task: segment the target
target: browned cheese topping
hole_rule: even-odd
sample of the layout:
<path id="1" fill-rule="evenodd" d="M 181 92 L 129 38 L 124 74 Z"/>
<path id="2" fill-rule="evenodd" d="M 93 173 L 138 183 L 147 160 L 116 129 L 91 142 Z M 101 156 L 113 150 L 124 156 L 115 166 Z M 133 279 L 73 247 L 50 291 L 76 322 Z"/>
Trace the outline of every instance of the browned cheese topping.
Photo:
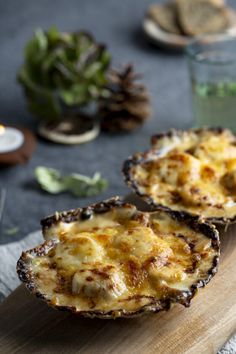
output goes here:
<path id="1" fill-rule="evenodd" d="M 74 307 L 79 311 L 118 311 L 122 309 L 129 311 L 138 311 L 141 307 L 156 301 L 161 301 L 167 298 L 175 298 L 187 291 L 191 291 L 191 286 L 201 280 L 205 280 L 217 254 L 211 239 L 175 220 L 166 213 L 162 212 L 146 213 L 137 212 L 136 208 L 130 205 L 126 205 L 102 214 L 92 215 L 89 220 L 66 223 L 61 221 L 47 230 L 45 237 L 48 241 L 55 240 L 54 246 L 44 254 L 33 257 L 30 261 L 37 289 L 49 299 L 53 305 Z"/>
<path id="2" fill-rule="evenodd" d="M 131 178 L 135 183 L 140 193 L 145 195 L 153 200 L 155 204 L 160 204 L 175 210 L 183 210 L 209 218 L 212 217 L 226 217 L 231 218 L 236 215 L 236 140 L 234 135 L 226 130 L 219 132 L 207 130 L 196 133 L 195 131 L 183 132 L 178 135 L 169 137 L 167 136 L 156 141 L 153 146 L 154 150 L 148 154 L 147 158 L 132 167 L 130 172 Z"/>

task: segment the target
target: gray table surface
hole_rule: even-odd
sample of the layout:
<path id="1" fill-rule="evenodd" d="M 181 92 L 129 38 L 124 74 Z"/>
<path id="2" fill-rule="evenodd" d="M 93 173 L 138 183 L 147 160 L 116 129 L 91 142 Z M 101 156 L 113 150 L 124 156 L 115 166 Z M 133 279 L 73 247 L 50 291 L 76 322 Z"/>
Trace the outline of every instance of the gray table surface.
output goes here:
<path id="1" fill-rule="evenodd" d="M 98 40 L 106 43 L 113 56 L 113 66 L 128 63 L 134 63 L 136 70 L 143 73 L 143 80 L 148 87 L 152 100 L 153 113 L 152 118 L 144 127 L 131 135 L 110 136 L 102 134 L 93 142 L 79 146 L 70 147 L 55 145 L 45 141 L 39 140 L 34 156 L 27 165 L 0 169 L 0 186 L 7 188 L 7 197 L 0 237 L 0 299 L 2 299 L 19 284 L 15 272 L 15 263 L 22 249 L 33 246 L 41 240 L 40 233 L 28 234 L 39 229 L 39 219 L 55 211 L 70 209 L 115 195 L 124 195 L 128 192 L 121 175 L 122 161 L 131 154 L 148 148 L 150 136 L 154 133 L 173 128 L 186 128 L 191 126 L 190 85 L 188 79 L 187 66 L 183 55 L 165 51 L 148 44 L 141 31 L 140 23 L 145 10 L 152 0 L 128 0 L 124 1 L 110 0 L 59 0 L 55 1 L 45 0 L 37 1 L 23 0 L 19 1 L 9 0 L 0 0 L 0 36 L 1 40 L 0 71 L 0 122 L 7 124 L 18 124 L 36 131 L 37 122 L 27 111 L 22 91 L 16 81 L 16 75 L 23 59 L 23 50 L 25 43 L 31 36 L 34 29 L 38 27 L 46 28 L 55 24 L 60 30 L 65 31 L 84 29 L 92 31 Z M 77 172 L 90 175 L 99 170 L 109 181 L 109 189 L 97 198 L 77 199 L 67 194 L 52 196 L 39 191 L 34 181 L 34 169 L 38 164 L 57 168 L 65 172 Z M 6 235 L 6 230 L 15 226 L 19 227 L 19 232 L 13 236 Z M 235 347 L 229 343 L 223 353 L 236 353 Z M 236 7 L 233 0 L 229 4 Z"/>

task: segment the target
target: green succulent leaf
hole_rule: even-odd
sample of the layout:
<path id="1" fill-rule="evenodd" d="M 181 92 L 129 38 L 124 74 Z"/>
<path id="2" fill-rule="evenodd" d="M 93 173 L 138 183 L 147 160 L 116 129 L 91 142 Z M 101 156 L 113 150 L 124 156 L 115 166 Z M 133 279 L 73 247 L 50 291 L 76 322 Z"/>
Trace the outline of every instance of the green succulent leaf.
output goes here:
<path id="1" fill-rule="evenodd" d="M 71 175 L 62 176 L 58 170 L 50 168 L 40 166 L 35 169 L 35 177 L 42 189 L 52 194 L 56 194 L 67 191 L 77 197 L 87 197 L 94 196 L 102 192 L 107 188 L 108 184 L 106 180 L 102 178 L 99 173 L 95 173 L 93 177 L 89 177 L 79 174 L 75 173 L 69 174 Z"/>
<path id="2" fill-rule="evenodd" d="M 41 86 L 36 85 L 27 75 L 23 67 L 20 73 L 20 79 L 24 80 L 25 88 L 25 92 L 27 99 L 28 107 L 30 111 L 37 111 L 41 115 L 48 118 L 49 120 L 53 120 L 57 119 L 60 113 L 60 107 L 58 101 L 54 98 L 54 93 L 50 90 Z"/>
<path id="3" fill-rule="evenodd" d="M 70 106 L 75 105 L 80 105 L 86 100 L 87 94 L 87 89 L 85 85 L 82 85 L 76 84 L 72 86 L 70 90 L 65 90 L 61 89 L 59 93 L 61 98 L 62 98 L 65 103 Z"/>
<path id="4" fill-rule="evenodd" d="M 62 107 L 66 106 L 73 107 L 80 107 L 97 100 L 104 95 L 104 91 L 107 80 L 106 75 L 111 59 L 110 55 L 104 46 L 96 42 L 91 35 L 84 32 L 60 33 L 55 27 L 51 27 L 47 32 L 40 29 L 36 30 L 34 35 L 27 44 L 25 50 L 25 61 L 18 74 L 18 80 L 23 87 L 28 101 L 28 108 L 35 114 L 41 118 L 49 120 L 54 120 L 62 117 Z"/>

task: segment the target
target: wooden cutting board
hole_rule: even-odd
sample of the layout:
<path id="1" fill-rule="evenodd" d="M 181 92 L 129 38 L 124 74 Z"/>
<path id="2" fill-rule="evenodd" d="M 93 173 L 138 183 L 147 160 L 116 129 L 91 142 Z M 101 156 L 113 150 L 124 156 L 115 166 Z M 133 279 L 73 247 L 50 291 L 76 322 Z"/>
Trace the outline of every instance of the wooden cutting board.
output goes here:
<path id="1" fill-rule="evenodd" d="M 236 226 L 230 226 L 227 232 L 221 231 L 222 252 L 220 268 L 218 273 L 205 289 L 200 289 L 198 295 L 193 299 L 191 307 L 187 309 L 180 305 L 175 305 L 169 312 L 149 315 L 132 319 L 105 320 L 80 318 L 64 312 L 60 312 L 49 308 L 46 304 L 30 295 L 23 285 L 19 287 L 0 305 L 0 353 L 6 354 L 11 353 L 58 353 L 86 353 L 90 354 L 97 353 L 116 353 L 129 354 L 140 353 L 167 354 L 192 353 L 196 354 L 215 353 L 236 330 Z"/>

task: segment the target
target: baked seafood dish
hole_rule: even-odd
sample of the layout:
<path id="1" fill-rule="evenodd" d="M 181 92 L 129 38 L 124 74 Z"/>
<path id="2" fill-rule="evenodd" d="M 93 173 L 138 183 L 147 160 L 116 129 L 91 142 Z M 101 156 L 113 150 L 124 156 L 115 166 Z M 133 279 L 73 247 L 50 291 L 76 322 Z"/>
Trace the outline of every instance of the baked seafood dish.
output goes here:
<path id="1" fill-rule="evenodd" d="M 152 206 L 156 209 L 171 210 L 179 211 L 201 216 L 212 222 L 225 224 L 236 221 L 236 138 L 229 130 L 217 128 L 202 129 L 185 131 L 177 131 L 173 130 L 169 132 L 153 136 L 152 139 L 152 147 L 148 152 L 138 153 L 125 161 L 123 168 L 125 179 L 128 185 L 141 197 Z"/>
<path id="2" fill-rule="evenodd" d="M 216 272 L 219 258 L 219 239 L 218 232 L 214 226 L 204 222 L 201 218 L 179 213 L 166 211 L 144 212 L 138 211 L 134 205 L 125 203 L 118 198 L 114 198 L 85 208 L 59 213 L 42 220 L 42 225 L 45 242 L 37 247 L 22 253 L 17 265 L 17 271 L 20 279 L 32 293 L 57 309 L 67 310 L 73 313 L 89 317 L 113 318 L 120 317 L 130 317 L 140 314 L 168 310 L 173 303 L 179 303 L 185 306 L 189 306 L 191 300 L 199 288 L 207 284 Z"/>

